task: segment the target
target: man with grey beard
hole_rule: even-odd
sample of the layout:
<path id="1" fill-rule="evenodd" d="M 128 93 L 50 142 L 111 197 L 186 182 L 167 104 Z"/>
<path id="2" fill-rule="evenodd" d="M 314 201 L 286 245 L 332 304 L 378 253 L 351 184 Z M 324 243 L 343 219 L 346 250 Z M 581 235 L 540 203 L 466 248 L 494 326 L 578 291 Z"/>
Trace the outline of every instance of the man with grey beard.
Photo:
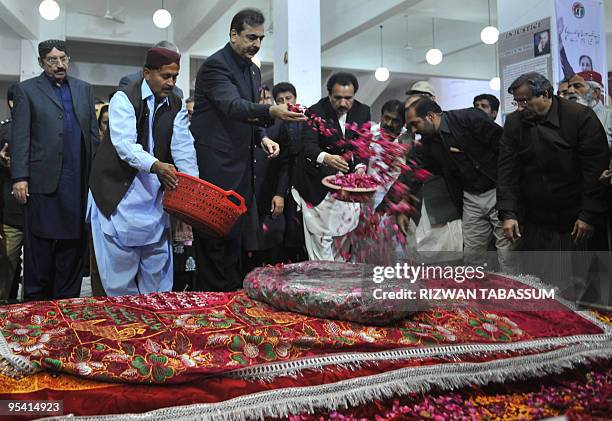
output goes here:
<path id="1" fill-rule="evenodd" d="M 610 148 L 612 149 L 612 111 L 604 105 L 601 99 L 601 95 L 603 90 L 602 76 L 598 72 L 590 71 L 586 71 L 575 74 L 569 81 L 568 92 L 566 99 L 575 101 L 590 108 L 594 111 L 604 127 Z"/>
<path id="2" fill-rule="evenodd" d="M 572 76 L 569 81 L 567 99 L 575 101 L 592 109 L 600 120 L 605 130 L 610 149 L 612 152 L 612 110 L 605 106 L 602 101 L 602 92 L 604 92 L 601 73 L 593 71 L 583 71 Z M 612 160 L 611 158 L 609 168 L 603 172 L 600 177 L 600 181 L 608 186 L 608 202 L 607 233 L 597 236 L 593 241 L 596 248 L 603 250 L 610 250 L 612 244 Z"/>
<path id="3" fill-rule="evenodd" d="M 612 110 L 605 106 L 601 100 L 602 86 L 602 77 L 598 72 L 590 71 L 585 71 L 575 74 L 569 81 L 567 99 L 572 100 L 589 107 L 594 111 L 604 127 L 606 133 L 609 146 L 612 152 Z M 612 187 L 612 159 L 609 168 L 600 177 L 601 181 Z M 610 213 L 609 218 L 612 222 L 612 197 L 609 200 Z M 608 242 L 612 243 L 612 237 L 609 232 L 610 241 Z"/>

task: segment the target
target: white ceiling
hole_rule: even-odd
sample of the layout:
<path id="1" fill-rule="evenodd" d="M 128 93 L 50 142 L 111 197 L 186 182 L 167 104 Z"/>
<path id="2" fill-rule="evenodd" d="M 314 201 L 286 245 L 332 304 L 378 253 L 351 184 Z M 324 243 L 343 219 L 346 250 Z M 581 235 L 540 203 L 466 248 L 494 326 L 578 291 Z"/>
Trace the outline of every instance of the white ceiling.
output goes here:
<path id="1" fill-rule="evenodd" d="M 409 78 L 419 75 L 488 79 L 496 75 L 494 47 L 481 44 L 479 32 L 489 21 L 488 0 L 321 0 L 321 16 L 322 67 L 327 68 L 339 68 L 370 72 L 380 65 L 379 25 L 383 25 L 384 49 L 384 65 L 390 68 L 392 75 L 402 74 Z M 220 48 L 227 40 L 229 23 L 233 14 L 245 7 L 256 7 L 262 10 L 268 19 L 267 28 L 273 27 L 272 17 L 272 0 L 164 0 L 164 6 L 173 13 L 174 23 L 166 30 L 157 29 L 152 23 L 152 13 L 162 5 L 162 0 L 109 0 L 110 13 L 126 22 L 122 24 L 82 14 L 79 12 L 105 15 L 108 0 L 57 0 L 66 12 L 64 21 L 55 25 L 65 25 L 65 33 L 68 40 L 83 42 L 98 50 L 101 57 L 112 57 L 112 61 L 132 65 L 140 60 L 129 56 L 130 52 L 140 54 L 140 49 L 127 50 L 121 46 L 148 46 L 162 39 L 171 39 L 187 46 L 192 57 L 203 58 Z M 37 19 L 38 0 L 0 0 L 0 20 L 3 19 L 2 9 L 12 5 L 22 10 L 14 12 L 23 21 L 21 27 L 10 23 L 0 25 L 0 49 L 15 48 L 16 33 L 25 33 L 29 24 Z M 432 45 L 432 20 L 435 16 L 436 44 L 445 54 L 445 60 L 439 66 L 430 66 L 424 62 L 424 54 Z M 258 57 L 266 64 L 271 65 L 274 48 L 273 34 L 269 34 Z M 608 35 L 608 45 L 612 47 L 612 0 L 604 0 Z M 496 24 L 496 1 L 512 2 L 516 0 L 491 0 L 491 23 Z M 0 76 L 14 71 L 13 66 L 0 64 Z M 533 0 L 534 8 L 542 1 Z M 608 54 L 608 61 L 612 64 L 612 54 Z M 271 74 L 267 67 L 263 73 Z M 531 13 L 526 7 L 525 14 Z"/>
<path id="2" fill-rule="evenodd" d="M 401 49 L 406 59 L 415 62 L 422 61 L 424 53 L 431 43 L 431 17 L 436 16 L 436 35 L 438 47 L 444 51 L 451 51 L 479 42 L 480 29 L 488 22 L 487 0 L 433 0 L 411 1 L 383 0 L 321 0 L 321 38 L 323 43 L 331 39 L 346 26 L 350 27 L 355 22 L 380 16 L 382 20 L 369 25 L 370 27 L 341 42 L 324 52 L 325 57 L 341 54 L 343 50 L 353 50 L 356 45 L 361 46 L 355 50 L 368 51 L 363 56 L 379 57 L 379 46 L 378 24 L 384 24 L 385 49 L 389 49 L 389 59 L 393 59 Z M 84 26 L 83 30 L 74 33 L 105 41 L 108 36 L 114 36 L 113 41 L 119 43 L 125 42 L 137 44 L 145 40 L 140 37 L 126 37 L 135 33 L 129 27 L 152 26 L 151 17 L 154 11 L 161 6 L 161 0 L 110 0 L 110 13 L 126 21 L 124 25 L 80 14 L 80 12 L 104 15 L 108 3 L 103 0 L 65 0 L 65 7 L 68 12 L 67 25 L 69 34 L 73 26 Z M 271 19 L 271 0 L 241 0 L 225 2 L 231 5 L 222 17 L 206 29 L 195 50 L 218 49 L 218 40 L 226 40 L 230 20 L 233 13 L 244 7 L 256 7 L 261 9 L 269 20 Z M 186 0 L 165 0 L 163 5 L 175 15 L 185 14 L 184 6 L 190 2 Z M 264 49 L 273 46 L 273 41 L 270 36 L 265 42 Z M 394 5 L 393 16 L 388 17 L 384 14 Z M 492 18 L 495 22 L 495 0 L 492 3 Z M 199 0 L 203 4 L 215 4 L 214 0 Z M 150 28 L 162 37 L 166 31 Z M 181 31 L 172 25 L 170 30 Z M 364 61 L 364 67 L 372 67 Z M 402 3 L 412 7 L 403 8 Z"/>
<path id="3" fill-rule="evenodd" d="M 409 73 L 480 78 L 492 77 L 494 72 L 494 48 L 480 43 L 479 32 L 489 21 L 488 0 L 321 0 L 321 37 L 323 48 L 322 62 L 324 66 L 370 70 L 380 65 L 379 24 L 384 26 L 384 64 L 392 70 Z M 156 42 L 161 37 L 175 35 L 175 41 L 180 41 L 192 27 L 200 29 L 201 37 L 190 45 L 190 51 L 196 56 L 205 57 L 220 47 L 227 39 L 229 22 L 234 13 L 244 7 L 260 8 L 270 22 L 272 13 L 272 0 L 228 0 L 220 3 L 215 0 L 164 0 L 164 6 L 174 14 L 177 23 L 165 31 L 154 28 L 151 22 L 152 13 L 163 4 L 161 0 L 109 0 L 110 11 L 127 22 L 123 25 L 79 14 L 78 12 L 105 14 L 107 4 L 105 0 L 64 0 L 68 12 L 67 27 L 83 27 L 70 35 L 74 39 L 97 39 L 103 42 L 126 43 L 146 45 Z M 436 46 L 445 53 L 445 61 L 435 68 L 424 63 L 424 54 L 432 45 L 432 17 L 436 21 Z M 269 36 L 264 42 L 260 56 L 263 61 L 272 61 L 273 37 Z M 224 4 L 228 5 L 209 22 L 202 16 Z M 513 1 L 509 0 L 491 0 L 491 23 L 496 24 L 496 1 Z M 612 0 L 605 0 L 607 21 L 612 23 Z M 198 27 L 197 23 L 210 23 L 204 27 Z M 608 36 L 612 36 L 611 28 Z"/>

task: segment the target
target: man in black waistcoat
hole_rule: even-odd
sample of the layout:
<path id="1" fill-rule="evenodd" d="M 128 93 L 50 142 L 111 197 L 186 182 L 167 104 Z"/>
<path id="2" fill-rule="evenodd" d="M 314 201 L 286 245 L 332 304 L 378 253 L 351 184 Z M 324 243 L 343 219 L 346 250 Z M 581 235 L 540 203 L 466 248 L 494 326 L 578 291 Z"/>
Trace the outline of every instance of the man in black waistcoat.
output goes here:
<path id="1" fill-rule="evenodd" d="M 198 71 L 195 88 L 195 103 L 191 126 L 191 130 L 195 138 L 200 178 L 226 190 L 233 190 L 245 198 L 249 209 L 253 196 L 253 150 L 255 144 L 260 144 L 271 159 L 279 154 L 279 145 L 265 136 L 265 131 L 261 126 L 269 124 L 270 118 L 294 121 L 300 121 L 306 118 L 301 114 L 288 111 L 287 106 L 258 104 L 261 81 L 260 71 L 251 60 L 259 50 L 264 36 L 264 16 L 259 10 L 244 9 L 233 17 L 230 28 L 230 42 L 207 59 Z M 241 264 L 241 238 L 245 217 L 241 217 L 228 235 L 221 238 L 212 238 L 202 233 L 194 232 L 198 273 L 196 284 L 198 290 L 225 291 L 238 289 L 242 287 Z"/>
<path id="2" fill-rule="evenodd" d="M 78 297 L 80 293 L 83 257 L 86 246 L 84 231 L 86 196 L 88 177 L 94 146 L 98 141 L 98 126 L 95 113 L 93 88 L 90 84 L 67 75 L 70 60 L 64 40 L 48 40 L 40 43 L 38 47 L 40 65 L 44 71 L 41 75 L 18 84 L 15 93 L 14 122 L 11 141 L 11 174 L 13 182 L 13 192 L 19 202 L 25 205 L 24 250 L 24 299 L 29 300 L 56 299 Z"/>
<path id="3" fill-rule="evenodd" d="M 178 183 L 175 166 L 182 172 L 196 176 L 197 168 L 193 139 L 188 129 L 188 114 L 180 98 L 172 92 L 179 70 L 180 54 L 164 48 L 153 48 L 148 51 L 144 68 L 144 79 L 127 86 L 114 95 L 109 105 L 109 129 L 97 153 L 92 167 L 90 213 L 94 248 L 101 280 L 106 294 L 110 296 L 171 291 L 173 283 L 173 265 L 170 238 L 170 220 L 162 205 L 163 191 L 174 189 Z"/>

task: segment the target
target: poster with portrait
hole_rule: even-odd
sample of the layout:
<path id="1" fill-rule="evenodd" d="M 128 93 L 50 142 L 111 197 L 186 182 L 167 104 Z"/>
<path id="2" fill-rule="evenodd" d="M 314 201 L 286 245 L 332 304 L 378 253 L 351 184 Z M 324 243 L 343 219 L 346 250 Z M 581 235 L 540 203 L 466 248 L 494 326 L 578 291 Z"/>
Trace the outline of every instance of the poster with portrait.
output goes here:
<path id="1" fill-rule="evenodd" d="M 506 91 L 514 80 L 524 73 L 535 71 L 543 75 L 552 81 L 551 32 L 551 21 L 549 17 L 510 30 L 501 34 L 498 42 L 501 85 L 501 92 L 503 96 L 502 105 L 502 114 L 509 114 L 517 108 L 513 103 L 513 96 Z"/>
<path id="2" fill-rule="evenodd" d="M 557 22 L 557 28 L 559 59 L 559 80 L 567 79 L 575 73 L 588 70 L 596 71 L 602 76 L 605 92 L 607 92 L 607 66 L 605 20 L 603 2 L 599 0 L 582 0 L 578 1 L 566 0 L 555 0 L 555 11 Z"/>

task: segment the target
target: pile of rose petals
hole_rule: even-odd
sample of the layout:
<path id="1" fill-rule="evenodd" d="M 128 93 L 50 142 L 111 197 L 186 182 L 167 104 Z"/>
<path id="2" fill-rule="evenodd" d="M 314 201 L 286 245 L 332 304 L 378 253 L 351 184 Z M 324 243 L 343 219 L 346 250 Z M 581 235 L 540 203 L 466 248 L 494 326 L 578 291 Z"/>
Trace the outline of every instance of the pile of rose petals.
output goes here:
<path id="1" fill-rule="evenodd" d="M 355 173 L 343 174 L 340 173 L 335 176 L 329 180 L 333 184 L 339 186 L 345 189 L 376 189 L 380 184 L 376 177 L 366 174 L 359 174 Z"/>
<path id="2" fill-rule="evenodd" d="M 360 125 L 353 123 L 346 123 L 345 137 L 337 138 L 335 128 L 331 127 L 323 118 L 314 114 L 301 105 L 289 105 L 289 110 L 306 114 L 308 127 L 321 134 L 336 146 L 345 150 L 342 157 L 347 163 L 355 159 L 368 164 L 373 175 L 360 175 L 353 173 L 336 175 L 335 178 L 327 177 L 323 180 L 342 187 L 331 195 L 338 200 L 370 204 L 374 195 L 367 190 L 375 191 L 377 187 L 385 185 L 391 187 L 384 199 L 386 205 L 386 213 L 391 216 L 383 220 L 368 206 L 361 206 L 360 225 L 349 236 L 351 244 L 359 243 L 359 247 L 353 247 L 352 252 L 342 256 L 347 261 L 369 262 L 375 251 L 384 253 L 386 259 L 391 258 L 396 244 L 406 248 L 406 238 L 397 227 L 394 215 L 401 214 L 412 215 L 415 211 L 414 205 L 417 201 L 407 185 L 397 180 L 400 174 L 404 174 L 421 183 L 427 180 L 431 174 L 410 157 L 411 149 L 419 144 L 402 144 L 383 130 L 374 134 L 370 121 Z M 381 250 L 381 243 L 388 246 Z"/>

